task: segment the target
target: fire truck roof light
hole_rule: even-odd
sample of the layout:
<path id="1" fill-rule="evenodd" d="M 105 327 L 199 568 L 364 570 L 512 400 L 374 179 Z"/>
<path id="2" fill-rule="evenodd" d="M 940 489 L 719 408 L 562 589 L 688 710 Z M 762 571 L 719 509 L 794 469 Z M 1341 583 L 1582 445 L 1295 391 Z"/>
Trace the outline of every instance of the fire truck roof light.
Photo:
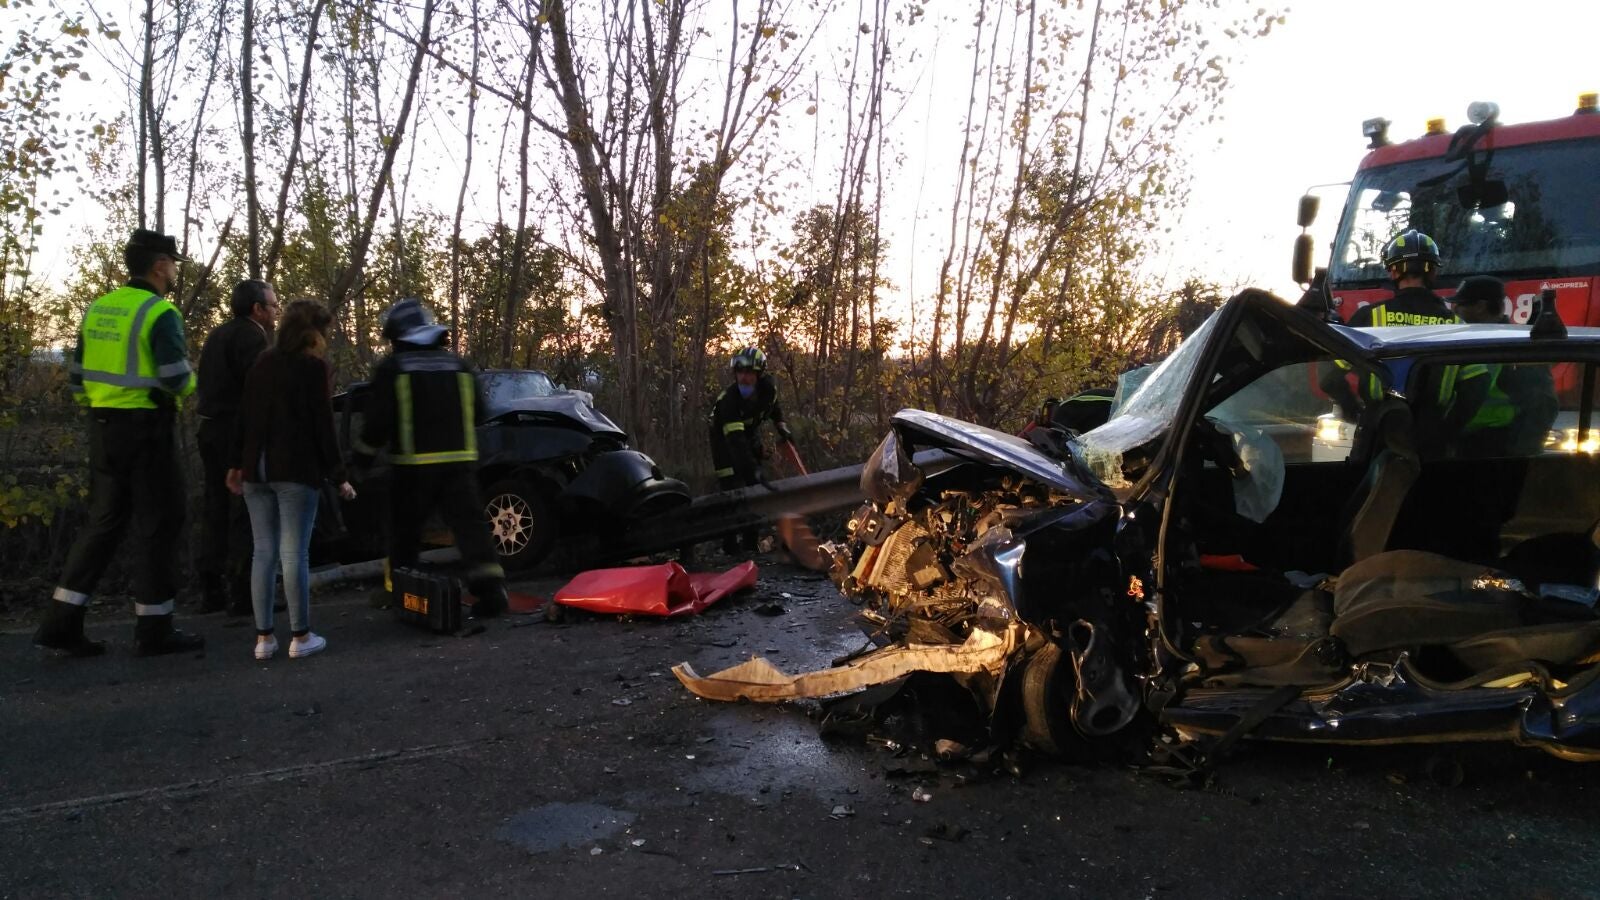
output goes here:
<path id="1" fill-rule="evenodd" d="M 1584 92 L 1579 95 L 1577 108 L 1575 112 L 1578 114 L 1593 114 L 1597 112 L 1597 106 L 1600 106 L 1600 93 L 1592 92 Z"/>
<path id="2" fill-rule="evenodd" d="M 1368 119 L 1362 122 L 1362 135 L 1369 140 L 1368 148 L 1374 149 L 1388 145 L 1387 131 L 1390 121 L 1384 118 L 1379 117 Z"/>
<path id="3" fill-rule="evenodd" d="M 1445 119 L 1441 118 L 1429 118 L 1426 123 L 1425 133 L 1428 135 L 1435 135 L 1444 134 L 1446 131 Z"/>
<path id="4" fill-rule="evenodd" d="M 1497 122 L 1500 111 L 1498 104 L 1491 101 L 1474 101 L 1468 105 L 1467 116 L 1468 120 L 1475 125 Z"/>

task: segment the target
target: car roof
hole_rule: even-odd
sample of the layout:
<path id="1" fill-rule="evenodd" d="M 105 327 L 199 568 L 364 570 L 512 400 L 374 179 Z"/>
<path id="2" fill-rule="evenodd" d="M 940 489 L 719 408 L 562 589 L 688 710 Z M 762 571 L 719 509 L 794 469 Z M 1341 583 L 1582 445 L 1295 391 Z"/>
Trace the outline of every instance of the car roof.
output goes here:
<path id="1" fill-rule="evenodd" d="M 1526 352 L 1530 346 L 1540 346 L 1553 356 L 1568 355 L 1581 346 L 1580 355 L 1591 356 L 1600 351 L 1600 327 L 1569 327 L 1567 337 L 1532 340 L 1527 325 L 1497 324 L 1446 324 L 1368 328 L 1333 326 L 1352 341 L 1380 357 L 1403 356 L 1423 354 L 1486 351 L 1505 351 Z"/>

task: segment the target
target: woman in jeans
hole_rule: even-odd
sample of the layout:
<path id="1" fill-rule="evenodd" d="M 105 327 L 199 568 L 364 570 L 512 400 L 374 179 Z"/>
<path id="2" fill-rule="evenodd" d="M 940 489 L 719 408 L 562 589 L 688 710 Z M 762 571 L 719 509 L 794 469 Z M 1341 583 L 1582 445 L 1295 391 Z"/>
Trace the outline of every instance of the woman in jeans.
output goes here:
<path id="1" fill-rule="evenodd" d="M 325 360 L 326 332 L 332 317 L 322 303 L 299 299 L 288 306 L 277 329 L 275 346 L 261 355 L 246 377 L 235 437 L 238 467 L 228 472 L 229 489 L 243 493 L 251 522 L 254 544 L 251 574 L 251 592 L 258 635 L 254 651 L 256 660 L 270 659 L 278 649 L 273 620 L 273 594 L 280 561 L 293 637 L 288 652 L 294 658 L 312 655 L 326 648 L 326 640 L 310 630 L 308 549 L 323 483 L 338 483 L 341 497 L 352 500 L 356 494 L 346 478 L 337 444 L 331 402 L 331 370 Z"/>

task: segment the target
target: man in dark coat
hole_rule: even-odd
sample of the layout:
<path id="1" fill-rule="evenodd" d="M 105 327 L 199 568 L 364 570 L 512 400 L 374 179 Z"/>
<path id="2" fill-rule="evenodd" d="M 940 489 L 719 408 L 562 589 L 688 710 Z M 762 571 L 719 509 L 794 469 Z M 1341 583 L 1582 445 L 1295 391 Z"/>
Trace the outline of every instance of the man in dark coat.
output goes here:
<path id="1" fill-rule="evenodd" d="M 251 553 L 250 525 L 241 500 L 227 489 L 224 481 L 233 461 L 228 457 L 246 376 L 258 357 L 268 347 L 281 305 L 271 284 L 258 280 L 243 280 L 233 287 L 231 305 L 233 317 L 208 335 L 200 355 L 197 392 L 200 421 L 198 443 L 203 469 L 204 496 L 200 547 L 195 561 L 202 587 L 201 612 L 213 612 L 227 607 L 230 615 L 247 615 L 252 612 L 248 578 Z"/>

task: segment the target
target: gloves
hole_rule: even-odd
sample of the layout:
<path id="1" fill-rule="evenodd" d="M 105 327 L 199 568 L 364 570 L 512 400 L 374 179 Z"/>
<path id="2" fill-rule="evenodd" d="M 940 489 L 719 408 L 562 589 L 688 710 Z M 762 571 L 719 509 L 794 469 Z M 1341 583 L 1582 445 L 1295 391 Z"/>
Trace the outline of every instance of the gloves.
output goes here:
<path id="1" fill-rule="evenodd" d="M 783 422 L 776 422 L 775 427 L 777 433 L 782 440 L 787 443 L 793 443 L 793 438 L 792 433 L 788 425 Z"/>

